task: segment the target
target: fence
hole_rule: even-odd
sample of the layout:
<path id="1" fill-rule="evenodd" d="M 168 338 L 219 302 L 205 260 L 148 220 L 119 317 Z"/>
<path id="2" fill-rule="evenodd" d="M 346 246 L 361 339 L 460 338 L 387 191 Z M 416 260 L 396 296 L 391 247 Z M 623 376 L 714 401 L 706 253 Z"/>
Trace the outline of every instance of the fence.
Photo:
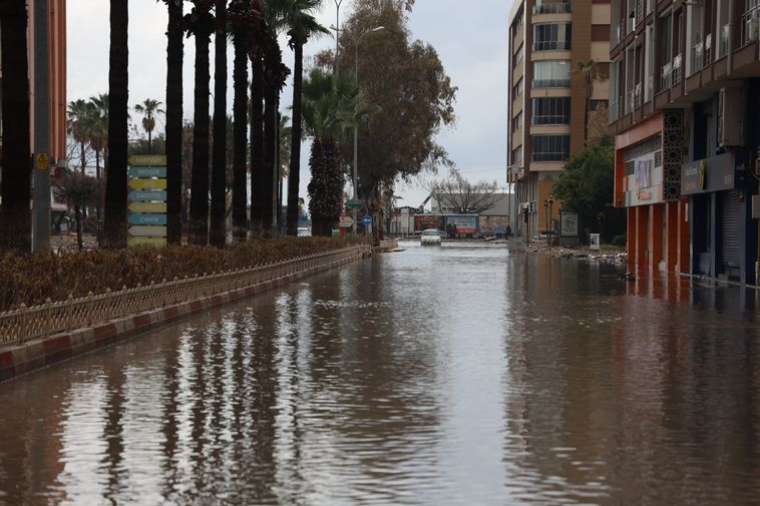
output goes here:
<path id="1" fill-rule="evenodd" d="M 166 281 L 160 283 L 80 298 L 34 306 L 0 313 L 0 345 L 17 345 L 33 339 L 109 321 L 184 302 L 192 301 L 226 292 L 254 286 L 299 274 L 308 274 L 344 264 L 368 255 L 371 251 L 368 245 L 348 248 L 240 270 L 234 270 L 178 280 Z"/>

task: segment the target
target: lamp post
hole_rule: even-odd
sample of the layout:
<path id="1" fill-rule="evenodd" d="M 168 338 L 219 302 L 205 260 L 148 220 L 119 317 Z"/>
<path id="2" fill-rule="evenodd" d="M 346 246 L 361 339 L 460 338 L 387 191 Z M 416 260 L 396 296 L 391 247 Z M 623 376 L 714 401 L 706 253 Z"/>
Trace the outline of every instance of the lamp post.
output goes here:
<path id="1" fill-rule="evenodd" d="M 354 117 L 354 142 L 353 165 L 353 199 L 355 202 L 358 198 L 358 119 Z M 364 37 L 370 34 L 385 30 L 385 26 L 378 26 L 359 35 L 355 42 L 355 79 L 357 90 L 359 86 L 359 47 L 360 43 Z M 353 222 L 353 232 L 356 236 L 357 230 L 358 211 L 354 208 L 353 213 L 354 224 Z"/>

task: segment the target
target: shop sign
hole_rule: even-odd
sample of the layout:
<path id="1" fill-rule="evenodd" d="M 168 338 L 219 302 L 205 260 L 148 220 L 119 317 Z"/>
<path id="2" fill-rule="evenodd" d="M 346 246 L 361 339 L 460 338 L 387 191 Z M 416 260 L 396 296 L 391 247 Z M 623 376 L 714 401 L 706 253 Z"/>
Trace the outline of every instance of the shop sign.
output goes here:
<path id="1" fill-rule="evenodd" d="M 682 166 L 682 195 L 689 195 L 730 190 L 735 187 L 734 158 L 731 153 L 725 153 L 720 155 L 686 164 Z"/>
<path id="2" fill-rule="evenodd" d="M 579 218 L 577 213 L 562 211 L 560 214 L 560 235 L 564 238 L 575 238 L 579 237 Z"/>

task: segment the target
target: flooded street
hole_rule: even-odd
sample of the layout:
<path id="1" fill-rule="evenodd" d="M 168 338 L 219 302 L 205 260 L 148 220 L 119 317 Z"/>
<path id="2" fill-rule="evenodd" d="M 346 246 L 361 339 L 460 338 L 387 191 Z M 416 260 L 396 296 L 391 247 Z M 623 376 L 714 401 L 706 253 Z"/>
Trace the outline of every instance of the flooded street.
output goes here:
<path id="1" fill-rule="evenodd" d="M 5 505 L 176 505 L 364 505 L 649 504 L 739 505 L 760 503 L 760 347 L 756 293 L 735 288 L 704 289 L 674 282 L 639 287 L 620 280 L 617 268 L 543 257 L 533 258 L 498 247 L 422 248 L 406 244 L 406 250 L 315 277 L 289 287 L 0 386 L 0 504 Z"/>

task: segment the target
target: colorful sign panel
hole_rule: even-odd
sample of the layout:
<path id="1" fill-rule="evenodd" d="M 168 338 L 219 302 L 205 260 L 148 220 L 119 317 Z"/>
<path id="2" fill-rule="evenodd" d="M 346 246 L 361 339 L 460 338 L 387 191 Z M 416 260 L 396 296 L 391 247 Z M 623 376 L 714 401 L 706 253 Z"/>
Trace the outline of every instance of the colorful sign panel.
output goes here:
<path id="1" fill-rule="evenodd" d="M 167 206 L 166 156 L 130 156 L 128 172 L 129 204 L 128 220 L 130 225 L 128 241 L 129 247 L 144 246 L 150 246 L 161 247 L 167 245 L 167 219 L 166 214 Z"/>
<path id="2" fill-rule="evenodd" d="M 446 216 L 445 221 L 446 229 L 454 227 L 456 228 L 456 234 L 463 235 L 472 235 L 478 232 L 478 216 L 474 215 L 454 215 L 450 216 Z"/>
<path id="3" fill-rule="evenodd" d="M 735 164 L 733 155 L 730 153 L 725 153 L 720 155 L 682 165 L 681 184 L 682 195 L 691 195 L 703 193 L 731 190 L 735 187 Z"/>

